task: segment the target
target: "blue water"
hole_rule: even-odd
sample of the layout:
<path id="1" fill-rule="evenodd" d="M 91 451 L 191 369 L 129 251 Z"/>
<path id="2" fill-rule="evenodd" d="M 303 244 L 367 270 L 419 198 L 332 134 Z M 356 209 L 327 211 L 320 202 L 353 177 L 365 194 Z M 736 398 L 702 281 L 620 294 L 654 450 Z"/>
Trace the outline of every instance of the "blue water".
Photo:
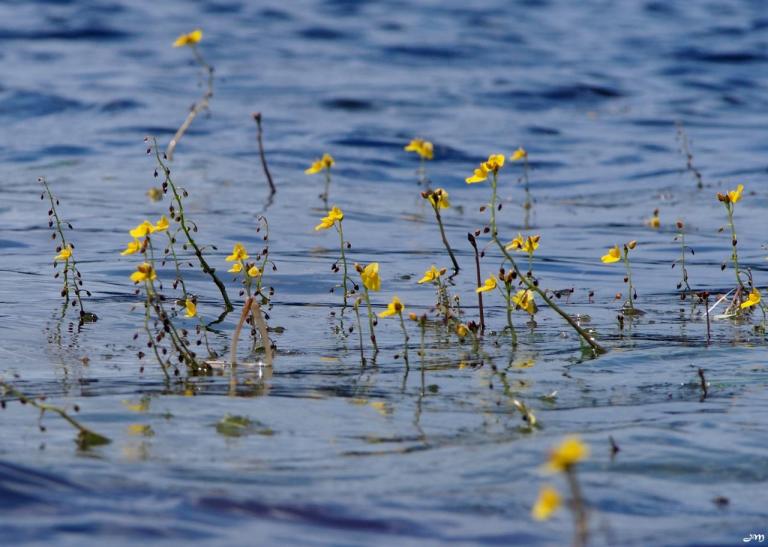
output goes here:
<path id="1" fill-rule="evenodd" d="M 736 206 L 740 258 L 762 288 L 768 280 L 765 208 L 768 203 L 768 14 L 763 1 L 631 2 L 532 0 L 514 2 L 226 1 L 5 1 L 0 9 L 0 377 L 60 405 L 81 407 L 78 418 L 114 443 L 79 452 L 70 427 L 50 414 L 39 431 L 36 411 L 11 401 L 0 415 L 0 544 L 214 544 L 564 544 L 571 540 L 571 522 L 566 510 L 544 525 L 529 517 L 540 484 L 566 484 L 539 471 L 549 449 L 567 434 L 580 434 L 593 451 L 579 471 L 591 516 L 591 542 L 598 545 L 737 545 L 751 533 L 768 533 L 766 345 L 750 325 L 715 321 L 709 347 L 702 312 L 677 297 L 675 220 L 686 220 L 691 286 L 718 294 L 733 288 L 729 236 L 717 230 L 727 221 L 714 193 L 745 184 L 745 199 Z M 474 317 L 474 271 L 466 234 L 484 225 L 488 186 L 463 183 L 486 155 L 525 147 L 531 155 L 532 229 L 543 236 L 534 269 L 547 288 L 574 289 L 567 312 L 587 315 L 609 353 L 594 360 L 583 358 L 577 340 L 556 315 L 543 309 L 533 332 L 516 313 L 522 345 L 514 352 L 505 338 L 487 337 L 482 365 L 469 357 L 471 348 L 428 332 L 423 391 L 412 324 L 411 369 L 405 374 L 397 322 L 380 320 L 377 364 L 361 369 L 355 338 L 333 333 L 341 295 L 328 293 L 339 277 L 329 270 L 338 253 L 333 233 L 312 231 L 322 214 L 322 179 L 302 173 L 313 159 L 329 151 L 336 159 L 330 200 L 342 208 L 353 261 L 381 263 L 383 291 L 374 296 L 379 307 L 397 293 L 411 310 L 425 312 L 434 301 L 432 290 L 414 283 L 431 264 L 450 265 L 416 182 L 418 161 L 401 149 L 415 135 L 436 143 L 429 178 L 449 191 L 454 208 L 444 213 L 449 237 L 464 268 L 455 282 L 469 318 Z M 142 322 L 129 277 L 137 260 L 120 256 L 132 227 L 167 210 L 145 196 L 156 182 L 144 137 L 168 141 L 204 88 L 188 50 L 169 47 L 178 34 L 203 27 L 202 53 L 217 70 L 210 112 L 197 118 L 178 146 L 172 167 L 175 180 L 191 193 L 186 205 L 218 269 L 235 241 L 257 249 L 256 215 L 266 212 L 277 271 L 267 274 L 275 294 L 270 324 L 281 327 L 274 373 L 244 369 L 232 387 L 228 373 L 168 386 L 151 362 L 140 372 L 133 335 Z M 45 175 L 62 203 L 98 322 L 82 327 L 58 320 L 60 287 L 50 267 L 54 251 L 36 179 Z M 633 239 L 640 241 L 632 263 L 643 316 L 619 331 L 615 293 L 624 290 L 621 267 L 599 263 L 607 248 Z M 502 171 L 500 229 L 511 239 L 523 227 L 521 169 L 511 164 Z M 227 414 L 249 416 L 274 432 L 231 438 L 217 433 L 215 424 Z M 255 111 L 263 112 L 266 153 L 279 190 L 270 205 L 256 146 Z M 186 273 L 206 318 L 218 316 L 220 297 L 203 275 Z M 683 123 L 705 186 L 698 190 L 676 140 L 675 122 Z M 543 428 L 528 433 L 510 401 L 516 397 L 532 407 Z M 487 297 L 490 328 L 504 327 L 504 307 L 498 295 Z M 211 342 L 224 350 L 236 319 L 229 316 Z M 698 369 L 706 370 L 710 395 L 701 402 Z M 643 225 L 657 207 L 663 224 L 658 231 Z M 500 261 L 488 255 L 483 275 L 494 273 Z M 129 408 L 144 397 L 150 404 L 140 413 Z M 608 436 L 622 448 L 612 459 Z"/>

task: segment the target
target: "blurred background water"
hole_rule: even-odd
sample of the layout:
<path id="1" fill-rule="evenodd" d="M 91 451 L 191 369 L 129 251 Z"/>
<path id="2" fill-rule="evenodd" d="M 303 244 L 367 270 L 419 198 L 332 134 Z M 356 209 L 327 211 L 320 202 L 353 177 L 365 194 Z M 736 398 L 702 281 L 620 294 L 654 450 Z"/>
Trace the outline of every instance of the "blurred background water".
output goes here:
<path id="1" fill-rule="evenodd" d="M 746 196 L 737 206 L 740 256 L 762 287 L 766 282 L 768 17 L 763 0 L 635 2 L 541 0 L 456 2 L 290 1 L 6 1 L 0 4 L 0 374 L 31 394 L 45 393 L 56 403 L 81 406 L 80 419 L 115 442 L 88 452 L 77 451 L 67 424 L 48 415 L 41 433 L 34 410 L 14 403 L 0 414 L 0 520 L 4 544 L 131 544 L 154 541 L 247 544 L 564 544 L 571 538 L 567 512 L 542 525 L 529 518 L 547 451 L 566 434 L 579 433 L 592 447 L 592 458 L 580 469 L 596 544 L 661 545 L 738 544 L 750 533 L 768 533 L 766 343 L 747 326 L 717 321 L 709 348 L 704 320 L 677 296 L 675 220 L 684 219 L 692 249 L 688 271 L 693 288 L 725 293 L 733 284 L 733 271 L 719 268 L 731 252 L 724 211 L 714 194 L 743 182 Z M 444 214 L 450 239 L 464 267 L 454 286 L 472 318 L 474 277 L 466 233 L 482 226 L 488 185 L 467 186 L 463 180 L 486 155 L 523 146 L 531 153 L 534 230 L 543 238 L 534 268 L 548 289 L 574 288 L 567 311 L 588 315 L 610 354 L 587 360 L 559 318 L 543 310 L 532 333 L 524 329 L 519 350 L 488 338 L 483 365 L 463 366 L 468 348 L 429 334 L 424 391 L 414 360 L 405 375 L 397 322 L 382 319 L 378 332 L 382 350 L 375 366 L 361 369 L 355 341 L 333 334 L 335 236 L 312 231 L 322 213 L 322 181 L 302 172 L 323 151 L 337 158 L 330 200 L 342 208 L 353 261 L 382 263 L 381 306 L 397 293 L 411 311 L 425 311 L 435 299 L 430 289 L 414 283 L 431 264 L 450 265 L 416 182 L 417 160 L 402 147 L 416 135 L 434 141 L 436 150 L 427 175 L 449 191 L 454 207 Z M 167 142 L 203 89 L 188 50 L 169 47 L 177 35 L 202 26 L 201 51 L 217 71 L 210 113 L 197 118 L 175 152 L 173 178 L 190 192 L 187 208 L 219 269 L 233 242 L 259 247 L 255 218 L 266 209 L 278 271 L 267 275 L 275 293 L 271 324 L 282 326 L 274 375 L 243 371 L 234 394 L 227 377 L 194 378 L 185 389 L 167 389 L 155 365 L 140 373 L 133 334 L 142 319 L 128 277 L 137 260 L 119 256 L 132 226 L 165 213 L 167 205 L 148 200 L 155 164 L 146 155 L 145 135 Z M 97 323 L 82 327 L 57 322 L 59 282 L 52 278 L 53 247 L 36 179 L 47 176 L 69 221 Z M 614 294 L 624 289 L 621 268 L 599 263 L 608 246 L 639 240 L 633 260 L 639 307 L 648 312 L 620 333 Z M 511 239 L 522 227 L 520 169 L 513 164 L 502 171 L 500 231 Z M 253 111 L 263 112 L 267 156 L 279 189 L 271 206 L 256 147 Z M 227 413 L 248 416 L 264 427 L 236 439 L 217 433 L 216 424 Z M 683 122 L 706 187 L 699 191 L 679 151 L 674 122 Z M 218 315 L 219 296 L 202 276 L 188 273 L 204 316 Z M 543 429 L 526 433 L 511 401 L 516 397 L 534 408 Z M 497 330 L 504 325 L 501 299 L 490 296 L 489 322 Z M 235 322 L 230 316 L 213 342 L 223 348 Z M 698 367 L 711 382 L 708 399 L 700 401 Z M 643 226 L 655 208 L 660 208 L 661 229 Z M 488 256 L 483 274 L 495 272 L 499 259 Z M 622 449 L 611 459 L 609 435 Z"/>

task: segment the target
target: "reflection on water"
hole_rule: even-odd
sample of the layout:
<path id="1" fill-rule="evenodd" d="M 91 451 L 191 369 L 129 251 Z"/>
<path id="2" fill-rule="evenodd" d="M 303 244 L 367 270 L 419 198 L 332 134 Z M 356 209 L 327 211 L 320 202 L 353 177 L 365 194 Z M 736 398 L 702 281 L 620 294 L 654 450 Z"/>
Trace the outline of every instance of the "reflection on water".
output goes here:
<path id="1" fill-rule="evenodd" d="M 1 413 L 0 504 L 6 542 L 133 542 L 160 538 L 217 543 L 352 543 L 435 542 L 557 544 L 569 541 L 567 513 L 543 525 L 529 519 L 546 453 L 564 434 L 579 433 L 593 449 L 579 476 L 591 508 L 595 544 L 734 544 L 765 523 L 764 413 L 768 408 L 765 341 L 749 325 L 713 320 L 709 346 L 704 306 L 679 299 L 677 219 L 685 220 L 689 284 L 715 295 L 730 291 L 734 273 L 719 268 L 731 253 L 723 209 L 714 195 L 743 182 L 747 190 L 737 212 L 740 259 L 762 287 L 766 279 L 765 238 L 766 14 L 761 2 L 500 2 L 419 4 L 300 0 L 291 4 L 231 2 L 10 2 L 0 6 L 0 117 L 5 129 L 0 140 L 0 317 L 0 374 L 31 395 L 45 394 L 58 404 L 81 407 L 77 418 L 115 441 L 98 449 L 78 452 L 69 429 L 50 415 L 39 432 L 36 413 L 14 403 Z M 205 88 L 187 52 L 169 47 L 175 36 L 203 26 L 205 56 L 217 69 L 210 111 L 196 118 L 174 152 L 173 179 L 190 192 L 185 204 L 218 271 L 233 243 L 262 247 L 258 215 L 269 217 L 270 255 L 278 269 L 265 275 L 275 290 L 270 322 L 276 349 L 274 372 L 255 363 L 166 384 L 157 367 L 140 368 L 133 339 L 143 314 L 128 280 L 136 262 L 120 255 L 130 228 L 167 210 L 146 195 L 157 183 L 143 138 L 153 135 L 166 144 Z M 501 173 L 499 228 L 510 239 L 520 231 L 542 234 L 533 268 L 567 310 L 597 332 L 611 352 L 595 360 L 580 352 L 578 340 L 556 315 L 542 310 L 533 329 L 516 311 L 519 348 L 511 351 L 502 299 L 489 292 L 484 303 L 488 332 L 478 353 L 428 325 L 422 349 L 416 324 L 409 324 L 411 344 L 406 368 L 398 321 L 378 322 L 379 354 L 362 369 L 353 313 L 339 318 L 335 239 L 312 231 L 323 212 L 323 180 L 302 173 L 311 160 L 329 151 L 336 160 L 329 202 L 343 208 L 351 262 L 380 262 L 383 289 L 373 300 L 381 308 L 397 293 L 410 312 L 425 313 L 434 303 L 434 290 L 416 282 L 430 265 L 451 268 L 431 212 L 419 194 L 419 161 L 402 147 L 416 136 L 436 143 L 425 176 L 449 192 L 453 207 L 440 213 L 462 270 L 451 288 L 470 319 L 476 315 L 474 252 L 466 237 L 486 222 L 487 185 L 465 185 L 464 178 L 491 152 L 529 151 L 531 211 L 526 219 L 526 188 L 519 167 Z M 82 324 L 62 313 L 50 266 L 53 248 L 35 180 L 45 175 L 62 202 L 99 322 Z M 617 320 L 623 270 L 599 262 L 606 249 L 634 239 L 633 280 L 644 315 Z M 221 298 L 205 275 L 190 268 L 184 277 L 203 317 L 216 319 Z M 277 188 L 273 197 L 264 177 L 252 112 L 262 112 L 264 152 Z M 208 333 L 210 346 L 225 350 L 238 318 L 230 315 Z M 675 122 L 683 122 L 702 190 L 676 140 Z M 481 265 L 483 279 L 499 269 L 490 252 Z M 709 391 L 702 401 L 700 369 L 705 373 Z M 658 230 L 645 224 L 658 208 Z M 238 285 L 225 278 L 234 298 Z"/>

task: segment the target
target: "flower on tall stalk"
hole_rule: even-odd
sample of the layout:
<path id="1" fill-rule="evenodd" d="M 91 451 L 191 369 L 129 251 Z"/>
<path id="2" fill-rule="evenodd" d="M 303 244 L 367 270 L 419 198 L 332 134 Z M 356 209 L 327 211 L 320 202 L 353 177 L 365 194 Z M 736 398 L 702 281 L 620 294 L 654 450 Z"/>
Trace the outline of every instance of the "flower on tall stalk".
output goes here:
<path id="1" fill-rule="evenodd" d="M 331 167 L 335 165 L 335 161 L 333 157 L 328 153 L 324 153 L 322 157 L 313 162 L 310 167 L 305 170 L 305 174 L 311 175 L 319 173 L 323 171 L 329 171 Z"/>
<path id="2" fill-rule="evenodd" d="M 130 279 L 135 283 L 146 281 L 153 281 L 158 277 L 154 268 L 150 263 L 145 262 L 138 265 L 136 271 L 130 275 Z"/>
<path id="3" fill-rule="evenodd" d="M 366 289 L 376 292 L 380 290 L 381 286 L 381 282 L 379 274 L 379 263 L 376 262 L 366 265 L 360 273 L 361 279 Z"/>
<path id="4" fill-rule="evenodd" d="M 322 218 L 320 223 L 315 227 L 315 231 L 318 231 L 328 229 L 334 226 L 335 223 L 343 220 L 344 216 L 342 210 L 335 206 L 333 206 L 326 216 Z"/>
<path id="5" fill-rule="evenodd" d="M 54 261 L 67 261 L 72 255 L 72 249 L 71 245 L 67 245 L 67 246 L 61 249 L 59 253 L 55 256 Z"/>
<path id="6" fill-rule="evenodd" d="M 420 158 L 424 160 L 432 160 L 434 156 L 434 148 L 432 142 L 417 138 L 410 141 L 410 143 L 404 147 L 404 150 L 408 152 L 413 152 L 419 155 Z"/>
<path id="7" fill-rule="evenodd" d="M 183 34 L 178 37 L 173 43 L 173 47 L 193 46 L 201 41 L 203 36 L 203 30 L 198 28 L 189 33 Z"/>

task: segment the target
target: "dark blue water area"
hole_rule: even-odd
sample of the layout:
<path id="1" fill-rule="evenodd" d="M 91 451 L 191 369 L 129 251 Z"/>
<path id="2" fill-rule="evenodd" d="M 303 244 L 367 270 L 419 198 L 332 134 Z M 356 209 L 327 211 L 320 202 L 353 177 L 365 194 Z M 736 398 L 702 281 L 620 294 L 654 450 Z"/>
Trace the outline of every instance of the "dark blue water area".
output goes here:
<path id="1" fill-rule="evenodd" d="M 591 545 L 736 545 L 751 533 L 768 535 L 767 346 L 754 325 L 713 318 L 709 345 L 704 311 L 680 300 L 676 220 L 685 220 L 690 285 L 718 297 L 734 287 L 727 219 L 715 194 L 745 184 L 736 215 L 740 260 L 762 289 L 768 281 L 766 206 L 768 202 L 768 11 L 763 0 L 642 1 L 562 0 L 380 2 L 347 0 L 241 1 L 7 0 L 0 10 L 0 378 L 70 410 L 113 443 L 81 451 L 67 423 L 9 399 L 0 417 L 0 545 L 270 544 L 289 545 L 562 545 L 571 541 L 572 524 L 566 508 L 545 524 L 531 520 L 531 507 L 542 483 L 567 491 L 565 480 L 541 472 L 548 450 L 568 434 L 579 434 L 592 449 L 578 473 L 590 512 Z M 171 168 L 212 263 L 223 273 L 233 243 L 260 248 L 256 216 L 267 215 L 276 270 L 266 274 L 275 291 L 270 320 L 278 349 L 274 372 L 253 366 L 167 385 L 157 365 L 137 361 L 142 312 L 129 277 L 138 260 L 120 255 L 135 224 L 165 214 L 168 204 L 150 201 L 145 193 L 158 183 L 146 136 L 166 145 L 206 87 L 189 49 L 170 47 L 176 37 L 197 27 L 205 31 L 199 50 L 215 68 L 214 96 L 179 143 Z M 373 296 L 378 312 L 396 293 L 411 311 L 428 312 L 435 292 L 416 282 L 430 265 L 450 266 L 417 180 L 418 159 L 402 149 L 414 136 L 434 141 L 435 159 L 426 165 L 431 184 L 447 189 L 453 206 L 443 213 L 447 236 L 463 266 L 453 285 L 470 320 L 477 312 L 472 250 L 466 236 L 487 223 L 488 185 L 463 181 L 488 154 L 528 150 L 533 208 L 525 230 L 521 165 L 509 162 L 501 173 L 499 227 L 509 241 L 520 231 L 542 234 L 533 268 L 571 314 L 578 315 L 611 351 L 595 360 L 581 355 L 577 338 L 555 313 L 541 309 L 534 330 L 515 312 L 521 344 L 514 350 L 503 332 L 506 308 L 496 293 L 485 297 L 490 333 L 478 363 L 469 346 L 429 329 L 420 363 L 417 330 L 411 323 L 410 368 L 404 367 L 398 322 L 381 318 L 377 333 L 382 350 L 373 366 L 361 368 L 356 337 L 338 333 L 337 234 L 312 230 L 324 213 L 322 178 L 303 171 L 326 151 L 336 157 L 329 201 L 343 208 L 352 261 L 381 263 L 382 291 Z M 45 176 L 61 201 L 97 322 L 78 327 L 71 317 L 60 320 L 60 282 L 51 271 L 54 250 L 37 179 Z M 644 314 L 619 329 L 617 292 L 625 291 L 622 268 L 599 262 L 609 246 L 638 240 L 631 267 Z M 198 268 L 183 272 L 205 318 L 220 314 L 220 295 Z M 279 191 L 270 201 L 258 154 L 253 112 L 262 112 L 267 158 Z M 241 435 L 223 435 L 217 426 L 226 414 L 245 416 L 262 425 Z M 211 344 L 224 356 L 237 318 L 229 316 L 209 334 Z M 704 187 L 698 189 L 677 135 L 681 123 Z M 524 428 L 514 400 L 532 407 L 542 428 Z M 496 272 L 500 262 L 489 250 L 482 276 Z M 706 371 L 710 393 L 702 400 L 699 369 Z M 662 222 L 658 230 L 645 224 L 656 208 Z M 165 268 L 159 276 L 169 287 L 174 273 Z M 611 456 L 609 436 L 622 448 Z M 227 275 L 231 295 L 240 287 Z"/>

